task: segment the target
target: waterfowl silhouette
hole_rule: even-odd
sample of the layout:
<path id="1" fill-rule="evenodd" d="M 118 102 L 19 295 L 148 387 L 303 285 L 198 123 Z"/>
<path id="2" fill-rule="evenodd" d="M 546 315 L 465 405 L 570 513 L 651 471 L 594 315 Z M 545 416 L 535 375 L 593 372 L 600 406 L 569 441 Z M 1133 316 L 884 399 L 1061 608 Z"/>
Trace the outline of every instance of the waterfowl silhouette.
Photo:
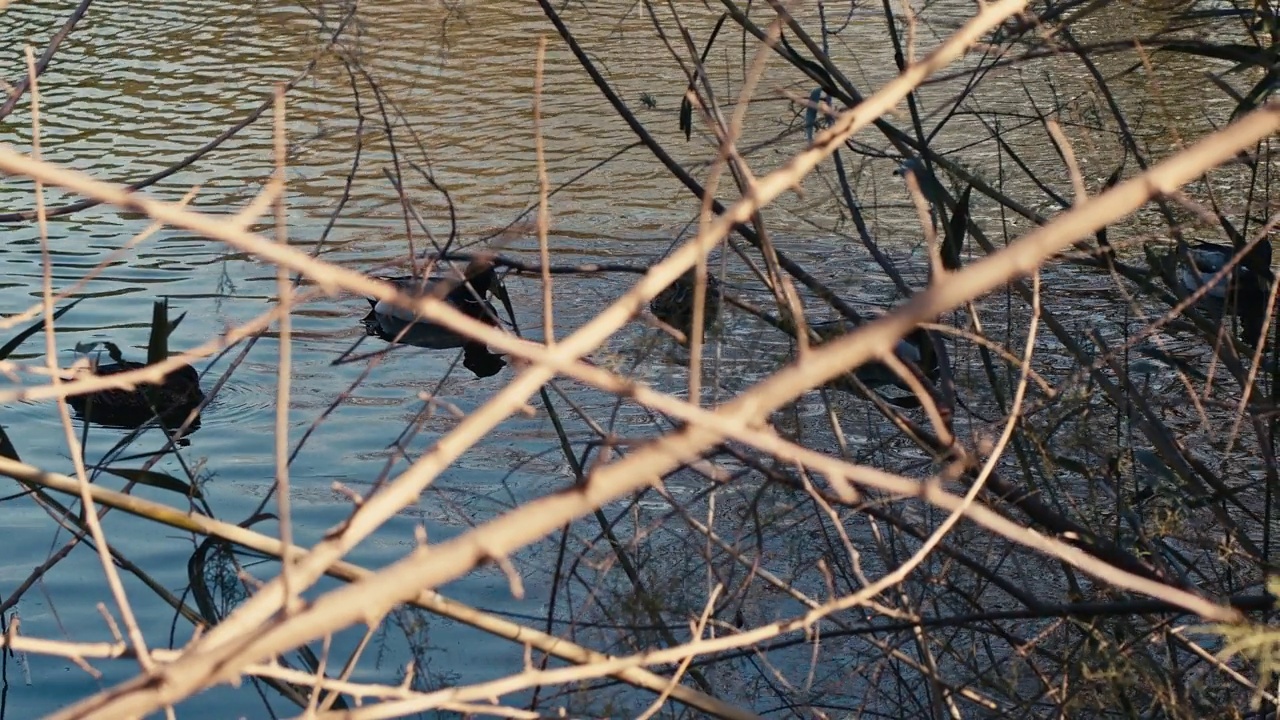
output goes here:
<path id="1" fill-rule="evenodd" d="M 82 395 L 68 397 L 67 401 L 81 418 L 100 425 L 127 428 L 137 428 L 158 417 L 166 428 L 175 428 L 185 422 L 191 411 L 197 409 L 205 398 L 199 386 L 199 372 L 190 365 L 184 365 L 168 374 L 160 384 L 144 383 L 133 389 L 113 388 Z M 92 373 L 98 376 L 108 376 L 146 367 L 146 363 L 121 360 L 117 349 L 113 354 L 114 362 L 97 366 Z M 189 429 L 199 428 L 198 415 Z"/>
<path id="2" fill-rule="evenodd" d="M 68 397 L 67 401 L 81 418 L 100 425 L 125 428 L 138 428 L 158 417 L 165 428 L 176 428 L 183 424 L 192 411 L 198 409 L 205 399 L 199 385 L 199 373 L 190 365 L 183 365 L 167 374 L 160 383 L 143 383 L 131 389 L 115 388 Z M 138 369 L 158 363 L 168 358 L 168 338 L 185 317 L 185 313 L 170 323 L 168 317 L 168 298 L 154 303 L 146 363 L 125 360 L 118 346 L 111 342 L 99 341 L 77 346 L 77 351 L 86 353 L 100 347 L 104 347 L 113 362 L 94 366 L 93 375 L 106 376 Z M 200 427 L 198 414 L 188 428 L 188 433 Z"/>
<path id="3" fill-rule="evenodd" d="M 388 342 L 407 344 L 430 349 L 445 349 L 462 348 L 464 352 L 463 365 L 480 378 L 489 377 L 499 372 L 507 364 L 500 356 L 489 351 L 483 343 L 474 341 L 446 327 L 423 319 L 414 312 L 383 301 L 370 298 L 371 311 L 363 319 L 367 332 Z M 492 326 L 498 326 L 496 310 L 487 298 L 499 285 L 492 261 L 487 258 L 477 258 L 468 265 L 463 277 L 438 275 L 421 278 L 407 276 L 379 278 L 396 286 L 401 292 L 417 297 L 436 296 L 464 314 Z"/>
<path id="4" fill-rule="evenodd" d="M 910 367 L 915 365 L 930 383 L 936 383 L 940 375 L 940 367 L 930 334 L 924 328 L 915 328 L 896 344 L 894 352 L 896 356 Z M 887 366 L 877 361 L 869 361 L 853 372 L 857 379 L 869 388 L 892 386 L 912 393 L 911 388 Z M 845 334 L 853 328 L 846 320 L 837 320 L 810 324 L 811 329 L 825 342 Z M 845 375 L 829 382 L 827 387 L 856 395 L 853 384 Z M 920 402 L 918 397 L 910 396 L 889 399 L 890 403 L 903 408 L 918 407 Z"/>
<path id="5" fill-rule="evenodd" d="M 1255 244 L 1225 276 L 1215 281 L 1214 276 L 1225 268 L 1238 252 L 1235 246 L 1215 243 L 1201 242 L 1187 248 L 1189 263 L 1184 259 L 1179 259 L 1176 277 L 1182 291 L 1188 294 L 1209 286 L 1198 304 L 1210 317 L 1217 318 L 1233 315 L 1239 316 L 1241 340 L 1255 346 L 1262 334 L 1266 318 L 1266 307 L 1274 274 L 1271 268 L 1272 250 L 1270 242 L 1264 239 Z"/>
<path id="6" fill-rule="evenodd" d="M 691 269 L 670 284 L 650 301 L 650 311 L 655 317 L 683 334 L 685 339 L 681 344 L 687 346 L 693 334 L 693 323 L 696 276 L 695 270 Z M 704 304 L 704 315 L 703 330 L 705 335 L 706 329 L 718 319 L 722 303 L 722 290 L 720 282 L 708 272 Z"/>

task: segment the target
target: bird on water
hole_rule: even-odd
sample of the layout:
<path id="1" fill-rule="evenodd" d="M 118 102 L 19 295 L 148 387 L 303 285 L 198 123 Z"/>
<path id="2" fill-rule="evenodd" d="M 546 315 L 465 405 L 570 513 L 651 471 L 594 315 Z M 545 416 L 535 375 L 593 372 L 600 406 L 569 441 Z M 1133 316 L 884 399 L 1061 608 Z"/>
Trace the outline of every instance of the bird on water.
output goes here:
<path id="1" fill-rule="evenodd" d="M 665 288 L 651 300 L 649 307 L 652 314 L 659 320 L 682 333 L 684 337 L 681 345 L 688 345 L 693 333 L 695 290 L 697 280 L 695 270 L 690 269 Z M 706 278 L 706 285 L 703 309 L 703 332 L 717 320 L 721 311 L 723 290 L 719 281 L 714 275 L 707 273 Z"/>
<path id="2" fill-rule="evenodd" d="M 1270 288 L 1275 278 L 1271 267 L 1272 247 L 1268 239 L 1262 239 L 1247 250 L 1232 269 L 1221 277 L 1217 277 L 1239 252 L 1236 247 L 1220 243 L 1200 242 L 1187 248 L 1187 258 L 1179 262 L 1176 276 L 1182 292 L 1190 294 L 1207 287 L 1198 305 L 1212 317 L 1218 318 L 1233 315 L 1240 317 L 1240 339 L 1249 345 L 1256 346 L 1264 329 Z"/>
<path id="3" fill-rule="evenodd" d="M 166 374 L 160 382 L 144 382 L 132 388 L 110 388 L 80 395 L 69 396 L 66 401 L 82 418 L 101 425 L 126 428 L 138 428 L 157 417 L 168 428 L 180 426 L 192 412 L 199 409 L 205 398 L 200 386 L 200 374 L 192 365 L 184 364 Z M 90 372 L 97 376 L 109 376 L 140 369 L 168 359 L 168 338 L 184 317 L 180 315 L 172 324 L 168 319 L 168 299 L 153 303 L 153 315 L 147 351 L 147 363 L 125 360 L 119 347 L 112 342 L 98 341 L 76 347 L 79 351 L 87 352 L 99 347 L 105 348 L 112 362 L 95 364 Z M 192 420 L 190 430 L 199 427 L 199 415 Z"/>
<path id="4" fill-rule="evenodd" d="M 368 298 L 372 310 L 362 319 L 368 333 L 389 342 L 406 344 L 431 349 L 445 349 L 462 348 L 464 355 L 463 365 L 479 377 L 491 377 L 507 365 L 500 355 L 491 352 L 484 343 L 477 342 L 442 325 L 424 319 L 414 311 L 397 306 L 387 301 Z M 426 277 L 403 276 L 377 278 L 392 284 L 403 293 L 416 297 L 435 296 L 465 315 L 491 326 L 498 326 L 496 310 L 487 298 L 501 286 L 492 259 L 480 256 L 469 263 L 462 277 L 455 275 L 434 275 Z"/>

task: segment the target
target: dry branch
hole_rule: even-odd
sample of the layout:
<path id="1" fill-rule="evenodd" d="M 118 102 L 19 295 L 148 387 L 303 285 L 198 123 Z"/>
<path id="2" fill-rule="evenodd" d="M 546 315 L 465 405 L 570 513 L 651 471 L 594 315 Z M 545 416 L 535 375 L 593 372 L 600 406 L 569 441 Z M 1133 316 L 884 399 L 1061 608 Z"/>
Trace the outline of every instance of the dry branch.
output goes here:
<path id="1" fill-rule="evenodd" d="M 1089 200 L 1007 248 L 951 276 L 950 282 L 921 293 L 898 311 L 816 351 L 802 364 L 790 366 L 714 413 L 723 424 L 755 423 L 803 390 L 816 386 L 877 352 L 886 354 L 898 337 L 922 318 L 935 316 L 1034 268 L 1061 248 L 1136 209 L 1154 194 L 1169 192 L 1280 128 L 1280 103 L 1271 104 L 1100 197 Z M 271 627 L 241 649 L 249 662 L 271 655 L 353 622 L 371 621 L 400 599 L 459 577 L 485 561 L 509 556 L 513 551 L 539 539 L 571 519 L 651 483 L 724 438 L 722 426 L 695 424 L 642 448 L 626 458 L 593 472 L 585 486 L 525 504 L 457 539 L 419 550 L 367 580 L 330 593 L 294 618 Z M 1229 622 L 1239 619 L 1238 611 L 1186 592 L 1125 573 L 1012 523 L 977 505 L 967 515 L 976 521 L 1041 551 L 1047 550 L 1118 585 L 1174 602 L 1208 619 Z M 221 658 L 188 657 L 182 661 L 207 681 L 231 679 L 235 673 L 219 668 Z M 749 634 L 699 644 L 707 652 L 739 645 Z M 921 496 L 950 509 L 934 485 L 921 484 Z M 683 657 L 673 650 L 671 655 L 657 653 L 664 662 Z"/>
<path id="2" fill-rule="evenodd" d="M 91 484 L 88 488 L 95 505 L 113 508 L 181 530 L 216 538 L 275 557 L 284 557 L 285 547 L 281 541 L 243 527 Z M 487 613 L 433 591 L 424 590 L 408 602 L 415 606 L 510 641 L 522 644 L 575 664 L 588 664 L 610 659 L 608 655 L 594 651 L 564 639 Z M 56 473 L 47 472 L 28 464 L 0 456 L 0 473 L 26 485 L 44 487 L 74 496 L 79 496 L 81 486 L 76 479 Z M 672 693 L 680 702 L 718 717 L 750 719 L 754 714 L 743 714 L 738 708 L 688 687 L 677 686 Z M 630 668 L 619 671 L 614 677 L 636 687 L 660 693 L 668 686 L 668 679 L 642 668 Z M 370 576 L 373 571 L 340 560 L 326 570 L 327 576 L 351 582 Z M 295 557 L 303 554 L 306 549 L 295 546 L 291 553 Z"/>

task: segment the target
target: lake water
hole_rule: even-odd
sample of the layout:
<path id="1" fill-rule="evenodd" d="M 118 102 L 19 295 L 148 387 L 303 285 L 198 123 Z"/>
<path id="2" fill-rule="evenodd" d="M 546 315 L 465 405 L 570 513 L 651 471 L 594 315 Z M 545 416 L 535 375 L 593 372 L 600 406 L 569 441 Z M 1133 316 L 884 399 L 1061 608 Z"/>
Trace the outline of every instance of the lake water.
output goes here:
<path id="1" fill-rule="evenodd" d="M 574 182 L 553 197 L 550 245 L 559 262 L 652 263 L 697 219 L 697 205 L 644 149 L 635 148 L 578 178 L 636 139 L 613 114 L 534 4 L 382 2 L 365 5 L 334 53 L 323 44 L 344 11 L 339 5 L 206 2 L 138 3 L 95 2 L 40 80 L 44 157 L 112 182 L 136 182 L 181 160 L 269 99 L 275 83 L 291 81 L 316 61 L 289 94 L 289 241 L 332 262 L 363 271 L 404 271 L 408 252 L 400 201 L 383 172 L 395 167 L 383 123 L 391 125 L 408 195 L 436 242 L 456 231 L 460 248 L 483 245 L 535 261 L 537 244 L 529 210 L 538 191 L 531 106 L 537 39 L 548 36 L 543 127 L 551 185 Z M 366 492 L 379 477 L 402 470 L 454 424 L 441 414 L 421 420 L 418 393 L 430 389 L 465 413 L 497 392 L 511 371 L 484 380 L 450 368 L 454 353 L 400 347 L 358 383 L 367 363 L 332 364 L 363 336 L 364 298 L 345 296 L 309 302 L 293 315 L 291 442 L 315 427 L 291 468 L 295 541 L 311 544 L 348 515 L 349 505 L 333 483 Z M 107 339 L 144 358 L 151 301 L 163 296 L 186 317 L 171 344 L 185 349 L 265 311 L 277 291 L 274 270 L 250 257 L 184 231 L 164 229 L 108 264 L 78 295 L 87 298 L 58 324 L 59 363 L 71 364 L 77 343 Z M 450 537 L 518 502 L 573 482 L 545 412 L 508 419 L 445 473 L 427 494 L 348 558 L 370 568 L 391 563 L 412 547 L 419 524 L 433 541 Z M 277 338 L 268 333 L 239 361 L 182 453 L 219 518 L 236 523 L 250 515 L 273 486 Z M 675 157 L 704 177 L 708 143 L 683 139 L 676 117 L 685 78 L 653 36 L 651 21 L 635 3 L 611 2 L 566 8 L 566 18 L 624 98 Z M 829 167 L 766 211 L 779 246 L 862 307 L 885 307 L 896 299 L 835 208 Z M 441 619 L 425 627 L 391 626 L 363 656 L 354 679 L 394 684 L 416 645 L 432 682 L 472 682 L 520 669 L 520 649 Z M 113 606 L 96 554 L 81 546 L 59 563 L 17 605 L 25 635 L 80 641 L 112 639 L 95 605 Z M 173 201 L 198 186 L 193 208 L 231 216 L 259 193 L 272 170 L 270 112 L 195 163 L 147 190 Z M 855 177 L 878 240 L 920 287 L 926 264 L 918 223 L 889 157 L 856 158 Z M 146 228 L 144 218 L 99 206 L 49 221 L 55 287 L 66 288 Z M 25 669 L 8 668 L 7 718 L 36 717 L 132 675 L 130 662 L 97 662 L 105 677 L 96 680 L 62 659 L 28 656 Z M 804 144 L 802 123 L 779 91 L 808 96 L 806 81 L 774 60 L 740 146 L 748 149 L 787 134 L 749 155 L 757 176 L 777 166 Z M 518 555 L 528 597 L 517 602 L 502 574 L 486 568 L 442 589 L 453 598 L 491 610 L 545 617 L 557 544 L 549 540 Z M 105 524 L 115 550 L 173 592 L 186 588 L 191 539 L 113 511 Z M 788 347 L 749 319 L 730 314 L 718 348 L 709 400 L 725 398 L 779 365 Z M 68 538 L 37 505 L 22 497 L 3 504 L 10 542 L 0 564 L 2 598 Z M 14 313 L 39 301 L 42 266 L 38 231 L 32 222 L 0 226 L 0 312 Z M 23 77 L 22 44 L 41 50 L 73 5 L 45 0 L 15 3 L 0 12 L 0 79 Z M 893 66 L 880 9 L 857 8 L 833 52 L 867 93 L 892 76 Z M 25 461 L 70 474 L 68 450 L 51 403 L 7 405 L 0 419 Z M 556 331 L 563 337 L 625 291 L 632 276 L 556 279 Z M 126 574 L 128 595 L 153 646 L 185 641 L 192 630 L 156 594 Z M 562 387 L 582 410 L 635 439 L 657 432 L 648 412 L 565 382 Z M 245 689 L 217 689 L 181 706 L 185 718 L 265 717 L 261 698 Z M 1037 172 L 1066 188 L 1060 163 L 1037 124 L 1007 131 Z M 594 356 L 621 368 L 651 354 L 656 332 L 633 322 Z M 1019 76 L 1011 73 L 986 82 L 977 101 L 990 112 L 1031 113 Z M 724 41 L 709 59 L 722 102 L 741 87 L 742 44 Z M 541 289 L 536 279 L 508 281 L 524 329 L 539 337 Z M 1081 158 L 1094 186 L 1116 166 L 1116 149 L 1081 131 Z M 1082 72 L 1066 60 L 1045 61 L 1043 95 L 1079 92 Z M 1121 37 L 1143 31 L 1144 12 L 1115 9 L 1109 23 L 1080 30 Z M 31 183 L 0 177 L 0 213 L 32 208 Z M 25 103 L 0 125 L 0 142 L 30 147 L 30 115 Z M 668 362 L 645 362 L 638 377 L 669 391 L 679 390 L 684 375 Z M 89 432 L 85 458 L 95 464 L 124 434 L 95 426 Z M 700 45 L 717 17 L 698 4 L 678 4 Z M 959 148 L 981 125 L 967 116 L 949 125 L 936 144 Z M 736 258 L 727 271 L 744 298 L 767 302 Z M 201 365 L 207 389 L 233 365 L 240 348 Z M 1073 276 L 1061 280 L 1078 291 L 1074 321 L 1090 323 L 1090 289 Z M 931 114 L 960 87 L 957 80 L 921 92 Z M 1205 86 L 1180 80 L 1161 99 L 1173 108 Z M 994 152 L 984 148 L 962 156 L 985 173 L 996 168 Z M 1161 58 L 1157 73 L 1181 78 L 1186 60 Z M 42 336 L 35 336 L 16 358 L 42 362 Z M 410 162 L 429 172 L 450 194 L 456 229 L 447 203 Z M 1175 141 L 1148 127 L 1152 154 L 1161 155 Z M 335 639 L 336 657 L 354 648 L 361 636 L 348 632 Z M 600 532 L 593 522 L 577 526 L 577 548 Z M 358 149 L 361 156 L 345 202 L 330 230 Z M 357 76 L 358 102 L 341 55 L 369 74 Z M 569 432 L 577 443 L 592 437 L 583 423 L 571 418 Z M 165 502 L 182 502 L 164 491 L 144 487 L 137 493 Z M 170 456 L 156 468 L 181 477 L 181 465 Z M 158 447 L 164 438 L 152 432 L 133 449 Z M 1097 101 L 1085 97 L 1073 109 L 1086 118 Z M 267 689 L 271 704 L 286 717 L 291 707 Z M 249 566 L 262 580 L 274 575 L 273 565 Z M 77 199 L 50 189 L 52 207 Z M 883 151 L 883 139 L 866 132 L 858 138 Z M 417 250 L 432 242 L 413 227 Z M 996 207 L 983 207 L 978 214 L 996 221 Z M 255 228 L 270 238 L 270 217 Z M 1201 125 L 1207 110 L 1184 118 Z M 1030 224 L 1010 222 L 1013 235 Z"/>

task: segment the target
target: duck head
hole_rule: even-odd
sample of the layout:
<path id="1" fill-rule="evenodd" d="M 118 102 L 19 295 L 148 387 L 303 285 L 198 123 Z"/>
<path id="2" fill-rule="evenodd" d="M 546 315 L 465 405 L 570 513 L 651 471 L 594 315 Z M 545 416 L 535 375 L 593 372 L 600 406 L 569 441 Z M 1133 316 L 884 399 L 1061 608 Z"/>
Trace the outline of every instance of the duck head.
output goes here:
<path id="1" fill-rule="evenodd" d="M 471 260 L 464 272 L 465 282 L 470 284 L 480 298 L 485 298 L 498 281 L 492 255 L 485 254 L 478 256 Z"/>
<path id="2" fill-rule="evenodd" d="M 200 378 L 199 372 L 190 364 L 181 366 L 166 376 L 166 381 L 172 380 L 176 380 L 182 383 L 193 386 L 198 386 Z"/>
<path id="3" fill-rule="evenodd" d="M 1242 277 L 1236 294 L 1237 312 L 1239 319 L 1241 340 L 1252 347 L 1257 347 L 1262 340 L 1263 332 L 1267 322 L 1267 310 L 1270 299 L 1271 287 L 1275 279 L 1268 267 L 1267 272 L 1251 272 Z"/>
<path id="4" fill-rule="evenodd" d="M 1258 241 L 1241 260 L 1241 266 L 1258 275 L 1269 279 L 1273 278 L 1272 264 L 1273 250 L 1269 237 Z"/>
<path id="5" fill-rule="evenodd" d="M 912 358 L 922 373 L 932 382 L 937 382 L 940 374 L 939 362 L 930 332 L 921 327 L 916 327 L 904 337 L 903 342 L 913 347 L 918 353 L 918 358 Z"/>

